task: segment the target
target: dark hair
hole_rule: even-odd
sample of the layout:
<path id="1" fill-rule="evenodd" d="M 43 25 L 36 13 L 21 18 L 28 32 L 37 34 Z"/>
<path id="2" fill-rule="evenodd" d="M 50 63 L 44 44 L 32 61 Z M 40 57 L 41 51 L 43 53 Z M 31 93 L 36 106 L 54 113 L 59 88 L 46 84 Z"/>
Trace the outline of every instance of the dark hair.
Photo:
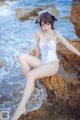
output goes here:
<path id="1" fill-rule="evenodd" d="M 50 23 L 51 24 L 51 28 L 54 29 L 53 25 L 54 21 L 57 21 L 57 19 L 55 18 L 56 17 L 51 14 L 47 12 L 43 13 L 42 13 L 39 18 L 39 19 L 36 20 L 36 23 L 40 23 L 39 24 L 41 28 L 42 22 L 45 24 Z"/>

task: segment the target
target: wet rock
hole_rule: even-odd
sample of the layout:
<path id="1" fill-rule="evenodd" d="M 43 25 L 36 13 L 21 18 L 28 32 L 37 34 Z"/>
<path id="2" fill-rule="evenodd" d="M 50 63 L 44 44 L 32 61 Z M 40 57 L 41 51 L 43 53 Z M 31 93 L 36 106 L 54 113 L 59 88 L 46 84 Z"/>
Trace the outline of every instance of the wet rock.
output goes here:
<path id="1" fill-rule="evenodd" d="M 32 9 L 28 9 L 18 8 L 16 11 L 16 16 L 18 20 L 25 20 L 32 19 L 36 19 L 38 16 L 37 12 L 42 11 L 40 10 L 44 10 L 48 8 L 52 8 L 53 14 L 57 17 L 58 16 L 58 12 L 55 6 L 53 5 L 49 5 L 45 6 L 33 9 L 32 11 Z"/>
<path id="2" fill-rule="evenodd" d="M 57 104 L 53 105 L 55 104 L 51 105 L 47 103 L 48 104 L 43 103 L 42 107 L 37 110 L 33 110 L 35 111 L 28 113 L 27 115 L 23 115 L 17 120 L 68 120 L 70 119 L 68 118 L 72 118 L 68 111 L 66 110 L 68 109 L 63 110 L 65 109 L 62 110 L 65 112 L 62 112 L 61 108 L 60 110 L 61 104 L 59 107 L 59 104 L 55 103 Z M 69 120 L 74 120 L 75 119 L 71 119 Z"/>
<path id="3" fill-rule="evenodd" d="M 41 82 L 45 85 L 48 95 L 52 98 L 54 98 L 54 94 L 55 96 L 56 94 L 57 98 L 65 100 L 68 99 L 69 95 L 70 95 L 69 92 L 68 85 L 71 84 L 75 86 L 79 85 L 80 83 L 79 79 L 80 71 L 80 60 L 79 56 L 78 56 L 69 50 L 63 45 L 60 43 L 59 43 L 57 51 L 59 59 L 60 59 L 60 66 L 59 70 L 57 74 L 53 76 L 43 78 Z M 79 40 L 73 41 L 74 40 L 69 40 L 70 44 L 73 44 L 71 45 L 75 46 L 76 49 L 80 50 L 80 42 Z M 35 56 L 35 49 L 33 49 L 31 54 Z M 76 94 L 72 95 L 75 96 L 75 95 Z M 77 77 L 76 75 L 77 72 Z M 52 97 L 51 95 L 52 92 Z"/>
<path id="4" fill-rule="evenodd" d="M 6 62 L 4 60 L 0 60 L 0 68 L 1 68 L 6 65 Z"/>
<path id="5" fill-rule="evenodd" d="M 64 46 L 60 43 L 57 50 L 58 56 L 60 60 L 60 66 L 59 70 L 57 74 L 53 76 L 42 78 L 44 79 L 40 79 L 40 84 L 44 84 L 44 85 L 46 89 L 47 95 L 46 102 L 44 99 L 43 104 L 38 110 L 34 110 L 34 111 L 29 113 L 26 115 L 21 115 L 19 119 L 17 120 L 70 120 L 79 120 L 80 118 L 80 84 L 79 77 L 78 73 L 76 76 L 76 73 L 80 72 L 78 68 L 80 67 L 80 57 L 79 57 L 75 54 L 70 51 Z M 69 40 L 69 42 L 79 50 L 80 50 L 80 40 L 72 41 L 74 40 Z M 31 53 L 31 54 L 35 56 L 35 49 L 33 49 Z M 76 67 L 77 66 L 79 67 Z"/>
<path id="6" fill-rule="evenodd" d="M 78 76 L 78 80 L 80 80 L 80 57 L 69 50 L 64 46 L 65 45 L 60 44 L 57 51 L 60 58 L 61 59 L 61 63 L 63 67 L 66 72 L 69 72 L 69 70 L 73 70 L 73 72 L 75 72 Z M 71 44 L 78 50 L 80 51 L 80 40 L 74 40 L 76 41 L 70 40 L 68 40 L 70 43 Z"/>
<path id="7" fill-rule="evenodd" d="M 17 98 L 21 97 L 22 96 L 19 92 L 15 91 L 13 92 L 15 93 L 11 94 Z"/>
<path id="8" fill-rule="evenodd" d="M 0 7 L 9 6 L 7 3 L 0 1 Z"/>
<path id="9" fill-rule="evenodd" d="M 35 19 L 35 16 L 37 16 L 37 11 L 38 11 L 42 10 L 40 8 L 36 8 L 36 9 L 31 11 L 27 9 L 22 8 L 18 8 L 16 11 L 16 16 L 18 20 L 24 20 L 31 19 Z"/>
<path id="10" fill-rule="evenodd" d="M 61 18 L 63 19 L 70 19 L 70 16 L 65 16 L 63 17 Z"/>
<path id="11" fill-rule="evenodd" d="M 75 2 L 79 2 L 79 4 L 73 4 L 72 3 L 71 16 L 70 21 L 71 19 L 71 21 L 74 25 L 74 26 L 76 33 L 77 36 L 80 37 L 80 14 L 79 16 L 80 10 L 80 0 L 73 0 L 73 3 Z"/>
<path id="12" fill-rule="evenodd" d="M 0 0 L 0 2 L 4 2 L 6 0 Z"/>
<path id="13" fill-rule="evenodd" d="M 0 104 L 4 103 L 6 101 L 11 101 L 12 99 L 13 98 L 7 95 L 7 98 L 6 95 L 4 95 L 0 97 Z"/>

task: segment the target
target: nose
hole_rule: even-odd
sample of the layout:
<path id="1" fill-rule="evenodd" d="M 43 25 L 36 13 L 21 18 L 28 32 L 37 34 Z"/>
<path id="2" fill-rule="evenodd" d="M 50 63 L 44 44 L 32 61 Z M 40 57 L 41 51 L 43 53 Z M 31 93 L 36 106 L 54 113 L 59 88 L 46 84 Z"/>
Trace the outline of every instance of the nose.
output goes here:
<path id="1" fill-rule="evenodd" d="M 49 26 L 45 25 L 45 29 L 49 28 L 47 27 Z"/>
<path id="2" fill-rule="evenodd" d="M 45 25 L 45 28 L 47 28 L 47 25 Z"/>

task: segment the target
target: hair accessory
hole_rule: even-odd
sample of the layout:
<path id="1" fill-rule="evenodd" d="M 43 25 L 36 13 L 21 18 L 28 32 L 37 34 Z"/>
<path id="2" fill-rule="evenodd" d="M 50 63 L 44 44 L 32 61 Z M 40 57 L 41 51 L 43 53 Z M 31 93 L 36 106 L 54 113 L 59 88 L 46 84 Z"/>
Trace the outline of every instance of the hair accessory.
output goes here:
<path id="1" fill-rule="evenodd" d="M 52 9 L 50 8 L 47 9 L 42 11 L 40 11 L 37 13 L 39 17 L 37 19 L 35 22 L 35 23 L 39 23 L 40 21 L 40 16 L 41 14 L 46 12 L 50 13 L 53 21 L 57 21 L 57 20 L 53 14 Z"/>
<path id="2" fill-rule="evenodd" d="M 52 15 L 53 15 L 52 10 L 53 9 L 49 8 L 48 9 L 41 11 L 38 12 L 39 17 L 42 13 L 43 13 L 47 12 L 51 14 Z"/>

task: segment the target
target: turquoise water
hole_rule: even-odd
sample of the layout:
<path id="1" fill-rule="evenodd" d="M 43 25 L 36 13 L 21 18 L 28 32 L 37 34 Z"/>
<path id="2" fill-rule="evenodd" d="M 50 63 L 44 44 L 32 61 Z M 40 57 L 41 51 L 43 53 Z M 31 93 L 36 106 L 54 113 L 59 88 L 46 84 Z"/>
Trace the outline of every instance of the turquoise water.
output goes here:
<path id="1" fill-rule="evenodd" d="M 9 6 L 1 7 L 0 8 L 0 59 L 4 61 L 5 61 L 6 65 L 2 68 L 0 70 L 0 110 L 8 110 L 10 113 L 10 120 L 13 113 L 20 100 L 23 93 L 26 80 L 26 79 L 23 73 L 20 65 L 18 61 L 18 59 L 19 55 L 23 52 L 28 53 L 32 50 L 31 49 L 35 47 L 35 34 L 38 29 L 40 29 L 38 25 L 35 24 L 35 20 L 30 20 L 22 22 L 17 20 L 15 15 L 16 9 L 21 7 L 24 8 L 32 8 L 41 6 L 54 3 L 57 8 L 59 12 L 58 20 L 59 21 L 55 22 L 55 29 L 62 33 L 62 34 L 66 39 L 70 38 L 72 39 L 76 39 L 77 37 L 75 34 L 74 26 L 72 24 L 69 19 L 67 19 L 63 20 L 62 17 L 66 16 L 70 16 L 71 10 L 71 0 L 64 0 L 64 2 L 62 0 L 62 2 L 58 0 L 35 0 L 24 0 L 17 2 L 19 1 L 8 1 L 8 0 L 5 2 L 9 4 Z M 36 109 L 40 107 L 44 98 L 46 97 L 46 92 L 44 86 L 41 86 L 37 81 L 38 87 L 35 91 L 36 91 L 36 96 L 34 92 L 33 95 L 33 97 L 31 98 L 27 107 L 27 110 L 30 111 L 34 109 Z M 36 99 L 38 99 L 36 105 L 34 104 Z M 67 1 L 67 4 L 64 3 L 66 3 Z M 35 29 L 32 29 L 33 28 Z"/>

